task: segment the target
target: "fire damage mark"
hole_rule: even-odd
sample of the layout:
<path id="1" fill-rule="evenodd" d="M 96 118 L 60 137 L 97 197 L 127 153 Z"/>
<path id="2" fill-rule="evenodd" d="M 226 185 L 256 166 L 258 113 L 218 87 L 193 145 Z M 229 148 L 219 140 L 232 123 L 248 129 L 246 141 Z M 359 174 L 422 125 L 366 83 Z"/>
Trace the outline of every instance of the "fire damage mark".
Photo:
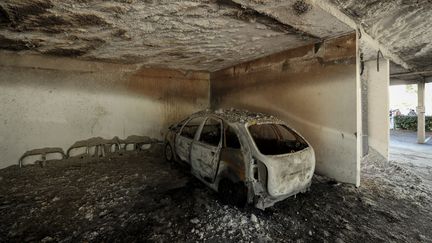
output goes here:
<path id="1" fill-rule="evenodd" d="M 0 49 L 10 50 L 15 51 L 26 50 L 31 48 L 32 47 L 37 46 L 37 44 L 33 43 L 35 42 L 18 39 L 9 38 L 1 34 L 0 35 Z"/>
<path id="2" fill-rule="evenodd" d="M 44 54 L 58 56 L 67 56 L 76 57 L 84 55 L 89 52 L 96 49 L 100 46 L 105 43 L 105 40 L 97 37 L 88 37 L 82 36 L 72 35 L 67 39 L 74 42 L 74 46 L 67 43 L 63 44 L 58 44 L 57 46 L 51 47 L 45 48 L 47 47 L 40 48 L 40 52 Z"/>
<path id="3" fill-rule="evenodd" d="M 32 156 L 38 156 L 34 162 L 42 166 L 46 164 L 46 162 L 51 161 L 67 159 L 79 159 L 88 162 L 95 159 L 98 160 L 101 158 L 108 158 L 118 156 L 122 156 L 126 154 L 135 154 L 141 151 L 150 149 L 154 144 L 158 143 L 158 140 L 145 136 L 132 135 L 124 139 L 120 139 L 116 136 L 111 139 L 105 139 L 101 137 L 94 137 L 89 139 L 78 141 L 68 148 L 67 152 L 65 154 L 62 148 L 44 148 L 31 150 L 24 153 L 19 160 L 19 166 L 22 167 L 27 163 L 24 163 L 25 159 Z M 61 155 L 61 158 L 53 159 L 47 159 L 47 155 L 51 154 L 56 154 Z"/>
<path id="4" fill-rule="evenodd" d="M 49 33 L 48 28 L 63 27 L 61 26 L 82 28 L 88 26 L 110 26 L 110 24 L 101 16 L 95 13 L 86 13 L 66 11 L 60 15 L 56 13 L 48 12 L 54 6 L 52 2 L 45 0 L 27 0 L 25 1 L 6 1 L 6 3 L 0 3 L 0 22 L 10 22 L 19 29 L 31 30 L 36 27 L 46 27 L 43 29 Z M 65 31 L 60 29 L 57 31 Z"/>
<path id="5" fill-rule="evenodd" d="M 54 34 L 58 34 L 63 33 L 66 27 L 71 27 L 74 25 L 63 17 L 58 15 L 49 13 L 45 13 L 37 16 L 37 17 L 28 18 L 28 19 L 21 21 L 14 26 L 14 30 L 19 32 L 30 31 L 38 31 L 46 33 Z"/>
<path id="6" fill-rule="evenodd" d="M 6 19 L 14 25 L 18 24 L 26 18 L 30 16 L 40 15 L 41 14 L 47 12 L 47 10 L 53 7 L 52 1 L 46 0 L 25 0 L 19 1 L 7 0 L 0 4 L 0 13 L 3 13 Z"/>
<path id="7" fill-rule="evenodd" d="M 292 6 L 293 9 L 296 14 L 297 15 L 299 16 L 304 14 L 310 11 L 312 7 L 311 5 L 307 3 L 303 0 L 298 0 L 300 1 L 296 1 Z"/>
<path id="8" fill-rule="evenodd" d="M 72 15 L 72 21 L 78 25 L 76 26 L 102 26 L 102 27 L 111 25 L 104 19 L 104 18 L 95 14 L 88 14 L 80 13 L 76 13 Z"/>
<path id="9" fill-rule="evenodd" d="M 263 13 L 261 13 L 256 10 L 242 5 L 232 0 L 220 0 L 216 1 L 221 5 L 224 5 L 236 8 L 237 10 L 237 16 L 229 16 L 248 22 L 256 22 L 267 26 L 271 29 L 278 32 L 282 32 L 286 34 L 296 34 L 301 36 L 305 39 L 313 39 L 320 40 L 319 37 L 300 30 L 290 25 L 281 22 L 277 19 Z"/>
<path id="10" fill-rule="evenodd" d="M 57 48 L 50 49 L 46 51 L 43 51 L 44 54 L 56 56 L 67 56 L 74 57 L 81 56 L 88 52 L 88 50 L 86 49 L 68 48 L 64 47 L 65 48 L 59 47 L 55 47 Z"/>
<path id="11" fill-rule="evenodd" d="M 138 1 L 122 1 L 82 0 L 77 1 L 45 0 L 25 0 L 21 1 L 3 0 L 0 4 L 0 34 L 10 39 L 39 44 L 29 46 L 21 44 L 2 44 L 1 49 L 24 51 L 28 54 L 44 54 L 69 57 L 76 57 L 80 59 L 129 64 L 138 63 L 148 66 L 187 70 L 198 70 L 215 71 L 246 60 L 250 60 L 281 51 L 288 46 L 296 46 L 316 42 L 316 38 L 289 25 L 284 24 L 284 17 L 275 17 L 271 14 L 266 14 L 270 9 L 254 10 L 254 7 L 244 8 L 235 2 L 240 0 L 200 1 L 163 0 L 156 4 L 151 1 L 142 1 L 138 4 L 130 4 Z M 71 36 L 79 37 L 70 41 Z M 87 42 L 86 38 L 94 39 Z M 290 6 L 287 2 L 285 7 Z"/>
<path id="12" fill-rule="evenodd" d="M 70 47 L 64 46 L 51 48 L 51 49 L 44 50 L 40 51 L 44 54 L 56 56 L 67 56 L 74 57 L 81 56 L 87 53 L 92 50 L 96 49 L 96 46 L 92 44 L 85 44 L 78 47 Z"/>
<path id="13" fill-rule="evenodd" d="M 80 12 L 65 10 L 60 13 L 50 9 L 54 7 L 52 1 L 40 0 L 27 0 L 23 1 L 7 1 L 4 3 L 0 3 L 0 25 L 6 25 L 12 31 L 10 37 L 8 34 L 4 35 L 0 34 L 0 48 L 10 50 L 16 51 L 37 49 L 41 53 L 51 55 L 76 57 L 82 56 L 104 44 L 106 41 L 102 38 L 87 34 L 83 28 L 95 27 L 99 29 L 111 26 L 104 18 L 95 12 Z M 70 35 L 66 35 L 67 39 L 60 41 L 50 41 L 46 38 L 42 38 L 44 46 L 35 43 L 40 35 L 40 33 L 53 34 L 60 34 L 65 32 L 66 29 L 68 33 L 77 33 Z M 20 37 L 19 32 L 36 32 L 35 38 L 29 40 Z"/>
<path id="14" fill-rule="evenodd" d="M 9 15 L 0 3 L 0 24 L 7 24 L 11 22 L 10 16 Z"/>
<path id="15" fill-rule="evenodd" d="M 77 30 L 81 29 L 84 27 L 90 27 L 94 26 L 99 27 L 105 27 L 111 25 L 101 17 L 95 14 L 77 13 L 70 13 L 72 12 L 61 15 L 51 13 L 47 13 L 41 14 L 36 17 L 35 16 L 31 16 L 15 24 L 14 29 L 17 31 L 39 31 L 41 32 L 58 34 L 64 32 L 66 28 Z"/>

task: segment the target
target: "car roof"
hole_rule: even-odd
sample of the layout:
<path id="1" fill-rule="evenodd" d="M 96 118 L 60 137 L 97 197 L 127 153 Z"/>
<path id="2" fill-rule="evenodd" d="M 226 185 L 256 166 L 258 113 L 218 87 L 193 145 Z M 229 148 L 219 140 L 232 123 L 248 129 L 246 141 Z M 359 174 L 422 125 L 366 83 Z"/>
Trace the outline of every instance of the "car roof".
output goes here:
<path id="1" fill-rule="evenodd" d="M 220 118 L 230 123 L 245 124 L 250 123 L 248 124 L 263 123 L 284 123 L 283 121 L 271 115 L 263 113 L 257 112 L 253 112 L 245 110 L 231 108 L 227 109 L 209 110 L 211 109 L 200 111 L 195 113 L 190 117 L 205 116 L 212 115 Z"/>

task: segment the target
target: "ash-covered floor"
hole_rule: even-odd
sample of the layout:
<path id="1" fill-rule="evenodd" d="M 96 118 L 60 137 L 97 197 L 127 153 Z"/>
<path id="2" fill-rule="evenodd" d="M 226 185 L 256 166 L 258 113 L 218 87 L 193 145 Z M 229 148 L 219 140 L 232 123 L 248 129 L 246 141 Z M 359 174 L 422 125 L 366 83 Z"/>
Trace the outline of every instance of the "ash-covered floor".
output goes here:
<path id="1" fill-rule="evenodd" d="M 381 164 L 371 155 L 362 166 L 362 186 L 358 188 L 333 182 L 321 176 L 315 176 L 310 192 L 286 200 L 265 211 L 249 207 L 240 209 L 222 204 L 215 193 L 188 174 L 182 166 L 169 164 L 161 158 L 162 150 L 158 147 L 149 151 L 134 155 L 88 163 L 69 161 L 58 161 L 42 167 L 30 166 L 20 169 L 15 166 L 0 170 L 0 242 L 40 241 L 45 242 L 139 242 L 143 241 L 172 242 L 193 242 L 197 241 L 222 242 L 407 242 L 432 242 L 432 206 L 431 191 L 432 171 L 431 167 L 421 168 L 423 177 L 417 175 L 418 168 L 394 162 Z"/>

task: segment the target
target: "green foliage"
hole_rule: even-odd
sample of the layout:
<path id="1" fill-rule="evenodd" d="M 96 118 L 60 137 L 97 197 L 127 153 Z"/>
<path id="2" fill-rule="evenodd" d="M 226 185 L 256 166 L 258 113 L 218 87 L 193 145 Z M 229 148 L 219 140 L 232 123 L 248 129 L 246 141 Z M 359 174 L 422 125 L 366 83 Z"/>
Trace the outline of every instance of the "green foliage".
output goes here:
<path id="1" fill-rule="evenodd" d="M 401 115 L 399 116 L 395 116 L 394 118 L 395 128 L 397 129 L 408 130 L 412 130 L 416 131 L 417 129 L 417 116 L 409 116 Z M 425 123 L 426 131 L 432 131 L 432 116 L 426 116 L 426 121 Z"/>
<path id="2" fill-rule="evenodd" d="M 417 85 L 406 85 L 405 89 L 407 93 L 416 94 L 417 94 Z"/>

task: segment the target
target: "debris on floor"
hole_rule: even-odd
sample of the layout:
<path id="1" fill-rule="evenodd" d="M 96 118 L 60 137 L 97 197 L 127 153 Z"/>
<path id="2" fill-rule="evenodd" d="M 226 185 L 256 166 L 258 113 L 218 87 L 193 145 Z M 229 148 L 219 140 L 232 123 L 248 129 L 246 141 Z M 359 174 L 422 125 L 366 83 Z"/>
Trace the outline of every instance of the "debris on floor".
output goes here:
<path id="1" fill-rule="evenodd" d="M 69 159 L 50 162 L 44 167 L 30 165 L 21 168 L 13 166 L 0 170 L 0 242 L 17 242 L 30 241 L 53 242 L 101 241 L 106 242 L 166 241 L 181 242 L 206 241 L 215 242 L 284 242 L 288 241 L 303 242 L 374 242 L 378 241 L 419 242 L 432 242 L 432 212 L 431 187 L 409 167 L 396 162 L 384 163 L 372 157 L 363 162 L 362 186 L 358 188 L 350 185 L 336 183 L 322 176 L 315 176 L 311 191 L 287 199 L 264 211 L 250 207 L 240 209 L 222 204 L 215 193 L 193 177 L 180 165 L 167 163 L 163 159 L 161 145 L 156 145 L 151 150 L 90 162 Z"/>

